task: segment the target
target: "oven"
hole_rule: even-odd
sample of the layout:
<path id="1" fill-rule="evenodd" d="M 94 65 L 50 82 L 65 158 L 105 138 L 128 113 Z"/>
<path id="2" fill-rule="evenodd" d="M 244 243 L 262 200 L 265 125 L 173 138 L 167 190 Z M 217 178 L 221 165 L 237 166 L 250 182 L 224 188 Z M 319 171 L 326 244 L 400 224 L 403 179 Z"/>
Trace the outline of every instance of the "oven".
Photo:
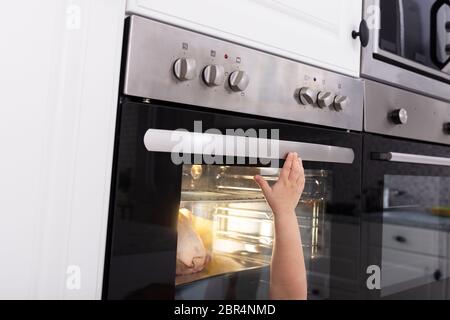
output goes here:
<path id="1" fill-rule="evenodd" d="M 369 286 L 365 286 L 361 297 L 381 299 L 450 299 L 449 275 L 450 265 L 450 138 L 447 124 L 450 119 L 450 104 L 377 83 L 366 81 L 366 95 L 365 106 L 367 115 L 363 145 L 362 227 L 362 259 L 363 270 L 372 270 L 365 277 L 372 275 L 374 265 L 381 268 L 380 288 L 375 288 L 376 280 L 372 279 Z M 396 106 L 409 106 L 399 111 Z"/>
<path id="2" fill-rule="evenodd" d="M 396 86 L 450 102 L 450 2 L 446 0 L 364 0 L 364 16 L 368 23 L 361 28 L 368 45 L 362 49 L 362 64 L 361 73 L 363 77 L 392 84 Z"/>
<path id="3" fill-rule="evenodd" d="M 308 282 L 308 299 L 358 298 L 360 279 L 360 243 L 362 124 L 363 85 L 360 80 L 313 67 L 141 17 L 131 16 L 127 20 L 115 151 L 103 293 L 104 299 L 267 299 L 269 295 L 269 275 L 272 246 L 274 239 L 272 213 L 253 178 L 257 174 L 266 178 L 270 183 L 276 180 L 286 154 L 291 151 L 297 152 L 304 162 L 306 180 L 305 189 L 296 210 L 305 258 Z"/>

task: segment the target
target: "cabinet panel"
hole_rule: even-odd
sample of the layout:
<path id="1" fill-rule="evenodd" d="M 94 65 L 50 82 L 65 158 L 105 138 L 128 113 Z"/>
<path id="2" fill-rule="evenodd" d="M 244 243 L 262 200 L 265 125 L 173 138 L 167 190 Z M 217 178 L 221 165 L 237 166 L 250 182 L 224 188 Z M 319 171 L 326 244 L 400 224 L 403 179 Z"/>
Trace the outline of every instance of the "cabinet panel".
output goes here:
<path id="1" fill-rule="evenodd" d="M 125 5 L 125 0 L 69 1 L 43 0 L 2 1 L 2 12 L 7 12 L 0 21 L 2 35 L 0 69 L 0 82 L 2 86 L 2 107 L 0 113 L 0 143 L 2 147 L 2 156 L 0 192 L 2 196 L 2 215 L 0 223 L 0 299 L 101 299 L 105 249 L 116 119 Z"/>
<path id="2" fill-rule="evenodd" d="M 134 13 L 204 33 L 290 58 L 355 76 L 359 76 L 360 62 L 360 45 L 358 40 L 352 39 L 351 32 L 358 27 L 362 12 L 362 0 L 259 0 L 241 0 L 219 1 L 195 0 L 188 1 L 166 0 L 129 0 L 127 9 L 127 13 Z"/>
<path id="3" fill-rule="evenodd" d="M 383 227 L 383 246 L 396 249 L 413 252 L 429 255 L 445 257 L 447 254 L 447 234 L 436 230 L 401 226 L 385 224 Z"/>
<path id="4" fill-rule="evenodd" d="M 383 248 L 382 253 L 382 276 L 381 280 L 382 296 L 386 296 L 400 293 L 409 289 L 417 288 L 432 284 L 447 277 L 447 261 L 439 258 L 394 250 L 387 248 Z M 439 280 L 435 277 L 439 271 Z M 445 292 L 441 292 L 442 298 Z M 423 295 L 421 298 L 426 299 Z"/>

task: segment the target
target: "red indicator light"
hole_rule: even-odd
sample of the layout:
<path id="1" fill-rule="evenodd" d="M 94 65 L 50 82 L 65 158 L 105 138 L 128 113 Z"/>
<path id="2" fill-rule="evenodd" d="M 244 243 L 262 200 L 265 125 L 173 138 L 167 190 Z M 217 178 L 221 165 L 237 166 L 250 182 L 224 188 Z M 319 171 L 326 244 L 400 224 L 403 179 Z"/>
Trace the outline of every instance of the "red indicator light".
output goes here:
<path id="1" fill-rule="evenodd" d="M 225 54 L 224 57 L 226 59 L 228 59 L 228 54 Z"/>

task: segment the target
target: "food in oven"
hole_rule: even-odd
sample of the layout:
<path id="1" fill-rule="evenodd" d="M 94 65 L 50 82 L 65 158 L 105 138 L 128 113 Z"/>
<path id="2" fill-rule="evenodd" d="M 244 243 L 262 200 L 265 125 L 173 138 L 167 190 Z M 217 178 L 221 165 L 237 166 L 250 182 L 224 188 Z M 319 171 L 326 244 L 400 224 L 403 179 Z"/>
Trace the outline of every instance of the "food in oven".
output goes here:
<path id="1" fill-rule="evenodd" d="M 253 179 L 254 175 L 261 175 L 272 184 L 278 179 L 279 168 L 244 167 L 246 166 L 183 165 L 183 169 L 180 211 L 178 247 L 178 256 L 187 256 L 183 263 L 181 259 L 177 259 L 177 270 L 176 285 L 181 286 L 206 278 L 230 275 L 237 272 L 268 268 L 270 263 L 274 236 L 272 213 L 261 191 Z M 331 172 L 324 170 L 305 170 L 306 183 L 302 198 L 297 207 L 296 212 L 301 233 L 306 263 L 312 271 L 312 259 L 321 259 L 327 249 L 324 229 L 324 214 L 331 188 Z M 199 257 L 191 264 L 195 256 Z"/>
<path id="2" fill-rule="evenodd" d="M 186 209 L 180 209 L 178 217 L 178 243 L 177 250 L 176 273 L 178 275 L 186 275 L 196 273 L 202 271 L 210 259 L 210 254 L 206 249 L 203 241 L 199 234 L 205 227 L 202 228 L 202 223 L 198 221 L 194 225 L 194 218 L 191 212 Z M 196 217 L 195 220 L 198 220 L 202 218 Z"/>

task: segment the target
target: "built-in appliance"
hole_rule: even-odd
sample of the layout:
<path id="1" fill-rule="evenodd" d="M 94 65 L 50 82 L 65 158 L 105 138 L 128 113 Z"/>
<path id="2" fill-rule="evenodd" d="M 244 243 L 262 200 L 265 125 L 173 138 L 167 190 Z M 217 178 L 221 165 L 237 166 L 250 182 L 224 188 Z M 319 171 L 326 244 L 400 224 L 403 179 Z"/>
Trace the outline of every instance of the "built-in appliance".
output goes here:
<path id="1" fill-rule="evenodd" d="M 450 142 L 448 123 L 450 119 L 450 104 L 386 85 L 370 81 L 365 81 L 365 132 L 363 140 L 363 189 L 362 249 L 363 272 L 369 271 L 367 277 L 373 274 L 375 265 L 381 268 L 380 290 L 375 289 L 376 281 L 373 277 L 369 285 L 363 284 L 362 297 L 390 299 L 450 299 L 450 288 L 448 278 L 450 266 Z"/>
<path id="2" fill-rule="evenodd" d="M 406 89 L 443 100 L 450 101 L 450 2 L 446 0 L 364 0 L 364 17 L 368 23 L 362 25 L 362 34 L 369 36 L 364 39 L 368 45 L 362 48 L 362 65 L 361 72 L 362 76 L 368 78 L 388 83 Z"/>
<path id="3" fill-rule="evenodd" d="M 269 292 L 269 267 L 274 236 L 272 214 L 253 178 L 257 174 L 264 176 L 271 184 L 275 181 L 288 151 L 295 151 L 302 157 L 306 175 L 305 190 L 296 210 L 301 233 L 308 274 L 308 298 L 357 298 L 359 293 L 360 212 L 363 92 L 363 83 L 358 79 L 334 73 L 138 16 L 127 18 L 111 200 L 103 296 L 109 299 L 137 298 L 202 299 L 267 299 Z"/>

